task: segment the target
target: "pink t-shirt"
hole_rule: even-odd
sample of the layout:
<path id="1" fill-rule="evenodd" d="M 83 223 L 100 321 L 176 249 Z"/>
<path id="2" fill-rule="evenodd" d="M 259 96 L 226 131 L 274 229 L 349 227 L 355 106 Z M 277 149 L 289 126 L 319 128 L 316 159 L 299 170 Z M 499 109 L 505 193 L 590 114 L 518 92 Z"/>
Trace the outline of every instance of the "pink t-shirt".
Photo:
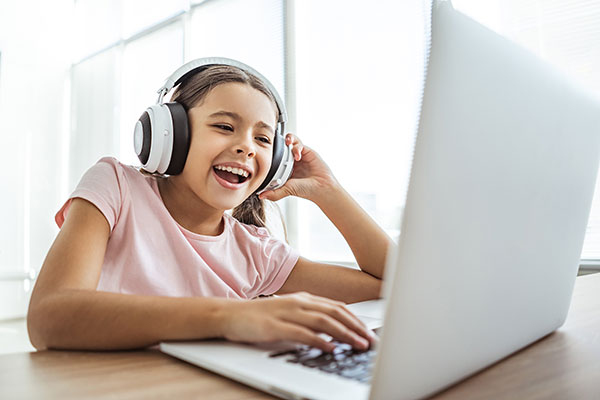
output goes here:
<path id="1" fill-rule="evenodd" d="M 111 229 L 97 290 L 133 294 L 181 297 L 186 296 L 212 296 L 232 298 L 252 298 L 262 294 L 271 294 L 280 289 L 300 256 L 296 251 L 284 242 L 270 236 L 267 229 L 241 223 L 228 214 L 224 214 L 224 230 L 219 236 L 207 236 L 194 233 L 182 227 L 173 219 L 162 201 L 155 177 L 142 175 L 136 168 L 124 165 L 114 158 L 106 157 L 101 159 L 85 173 L 74 192 L 56 215 L 56 222 L 61 228 L 73 198 L 82 198 L 94 204 L 106 218 Z"/>

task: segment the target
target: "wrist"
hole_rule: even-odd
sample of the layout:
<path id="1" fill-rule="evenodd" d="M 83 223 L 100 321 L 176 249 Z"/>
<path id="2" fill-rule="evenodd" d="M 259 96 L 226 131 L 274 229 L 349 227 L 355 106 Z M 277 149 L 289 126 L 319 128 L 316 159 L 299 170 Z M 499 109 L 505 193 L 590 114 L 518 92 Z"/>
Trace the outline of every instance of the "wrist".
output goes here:
<path id="1" fill-rule="evenodd" d="M 327 213 L 327 211 L 339 205 L 348 194 L 345 190 L 337 181 L 334 181 L 328 185 L 324 185 L 314 197 L 312 200 L 321 210 Z"/>
<path id="2" fill-rule="evenodd" d="M 215 327 L 216 337 L 223 338 L 228 338 L 233 328 L 233 324 L 235 317 L 235 310 L 244 303 L 244 300 L 234 299 L 218 299 L 218 305 L 215 307 L 212 320 Z"/>
<path id="3" fill-rule="evenodd" d="M 225 337 L 227 332 L 231 310 L 232 304 L 239 301 L 234 299 L 211 298 L 207 308 L 206 308 L 194 317 L 194 323 L 199 331 L 206 331 L 208 326 L 210 326 L 210 337 L 221 338 Z M 208 300 L 205 298 L 198 298 L 201 300 Z"/>

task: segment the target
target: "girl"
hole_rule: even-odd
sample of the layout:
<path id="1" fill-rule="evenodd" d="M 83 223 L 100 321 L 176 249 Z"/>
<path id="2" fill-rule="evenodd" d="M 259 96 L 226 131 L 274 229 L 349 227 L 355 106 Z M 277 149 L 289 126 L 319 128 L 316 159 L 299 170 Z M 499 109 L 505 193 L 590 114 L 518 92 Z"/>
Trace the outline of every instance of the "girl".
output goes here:
<path id="1" fill-rule="evenodd" d="M 85 174 L 74 193 L 55 217 L 61 229 L 44 262 L 31 297 L 28 315 L 29 338 L 37 349 L 123 349 L 144 347 L 163 341 L 222 337 L 234 341 L 255 342 L 292 340 L 332 352 L 334 345 L 320 336 L 320 332 L 364 350 L 376 339 L 372 333 L 344 307 L 344 303 L 378 298 L 390 239 L 342 188 L 321 158 L 290 133 L 284 138 L 296 161 L 292 175 L 283 187 L 255 195 L 270 167 L 278 108 L 269 87 L 250 72 L 232 66 L 213 65 L 185 79 L 175 91 L 171 100 L 182 104 L 188 115 L 190 137 L 189 151 L 181 174 L 160 177 L 144 174 L 111 158 L 103 158 Z M 361 270 L 321 264 L 302 258 L 284 242 L 270 236 L 264 226 L 263 200 L 275 201 L 290 195 L 312 200 L 337 227 L 351 247 Z M 255 298 L 275 293 L 277 297 Z M 232 216 L 224 211 L 234 209 Z"/>

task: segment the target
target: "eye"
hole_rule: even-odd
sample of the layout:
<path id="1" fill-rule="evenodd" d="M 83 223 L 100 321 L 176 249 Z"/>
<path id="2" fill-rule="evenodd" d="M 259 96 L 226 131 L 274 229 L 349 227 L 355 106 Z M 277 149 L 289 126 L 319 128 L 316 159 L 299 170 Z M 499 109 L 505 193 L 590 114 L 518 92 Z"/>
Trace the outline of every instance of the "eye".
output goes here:
<path id="1" fill-rule="evenodd" d="M 270 138 L 265 136 L 260 136 L 256 138 L 263 143 L 268 144 L 272 143 L 271 142 Z"/>
<path id="2" fill-rule="evenodd" d="M 222 124 L 214 124 L 212 126 L 222 130 L 231 131 L 233 131 L 233 128 L 231 126 Z"/>

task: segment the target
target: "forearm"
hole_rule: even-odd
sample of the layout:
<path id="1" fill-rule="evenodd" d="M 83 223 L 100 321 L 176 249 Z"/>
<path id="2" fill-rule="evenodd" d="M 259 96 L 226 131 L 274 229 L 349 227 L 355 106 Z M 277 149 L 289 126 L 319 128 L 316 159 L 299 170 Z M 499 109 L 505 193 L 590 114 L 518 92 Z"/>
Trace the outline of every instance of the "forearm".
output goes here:
<path id="1" fill-rule="evenodd" d="M 388 248 L 395 244 L 381 228 L 340 185 L 337 185 L 319 198 L 315 202 L 341 233 L 350 247 L 361 269 L 374 276 L 381 279 L 383 275 Z"/>
<path id="2" fill-rule="evenodd" d="M 214 298 L 181 298 L 129 295 L 87 290 L 64 289 L 32 304 L 28 314 L 28 327 L 31 341 L 36 348 L 81 349 L 103 350 L 140 348 L 152 345 L 164 340 L 180 340 L 219 337 L 223 336 L 220 319 L 227 300 Z"/>

